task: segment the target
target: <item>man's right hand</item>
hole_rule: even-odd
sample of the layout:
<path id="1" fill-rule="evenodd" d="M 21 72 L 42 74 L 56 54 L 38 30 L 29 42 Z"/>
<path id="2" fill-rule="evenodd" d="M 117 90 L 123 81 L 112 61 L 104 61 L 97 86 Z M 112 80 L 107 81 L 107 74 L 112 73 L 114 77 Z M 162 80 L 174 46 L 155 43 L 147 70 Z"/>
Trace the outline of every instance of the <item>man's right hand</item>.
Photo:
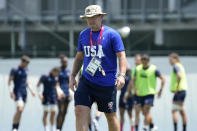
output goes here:
<path id="1" fill-rule="evenodd" d="M 74 92 L 75 92 L 75 88 L 77 88 L 77 82 L 74 76 L 71 75 L 69 82 L 69 88 Z"/>
<path id="2" fill-rule="evenodd" d="M 13 99 L 15 99 L 15 95 L 13 91 L 11 92 L 10 93 L 10 97 Z"/>
<path id="3" fill-rule="evenodd" d="M 43 95 L 41 94 L 39 94 L 39 97 L 42 102 L 43 99 Z"/>

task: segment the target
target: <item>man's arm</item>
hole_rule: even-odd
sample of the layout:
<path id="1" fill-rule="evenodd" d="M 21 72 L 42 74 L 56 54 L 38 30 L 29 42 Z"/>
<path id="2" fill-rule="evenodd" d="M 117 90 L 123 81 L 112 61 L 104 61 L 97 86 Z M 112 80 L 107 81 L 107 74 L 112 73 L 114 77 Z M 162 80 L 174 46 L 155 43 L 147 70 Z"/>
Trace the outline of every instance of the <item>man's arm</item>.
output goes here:
<path id="1" fill-rule="evenodd" d="M 165 79 L 164 75 L 160 75 L 160 77 L 159 77 L 161 80 L 161 85 L 158 95 L 159 99 L 160 98 L 165 84 Z"/>
<path id="2" fill-rule="evenodd" d="M 35 96 L 36 95 L 33 89 L 31 84 L 30 84 L 28 80 L 27 80 L 26 84 L 27 82 L 27 86 L 33 96 Z"/>
<path id="3" fill-rule="evenodd" d="M 119 64 L 119 71 L 120 73 L 115 84 L 116 85 L 118 90 L 119 90 L 124 86 L 125 82 L 125 78 L 124 77 L 126 72 L 127 64 L 126 56 L 125 51 L 122 51 L 115 54 L 118 56 Z"/>
<path id="4" fill-rule="evenodd" d="M 176 73 L 177 77 L 177 83 L 176 94 L 179 90 L 179 87 L 181 79 L 181 73 L 179 71 Z"/>
<path id="5" fill-rule="evenodd" d="M 70 78 L 69 84 L 69 88 L 74 91 L 74 85 L 75 87 L 77 83 L 75 79 L 75 78 L 77 74 L 81 68 L 83 63 L 83 52 L 77 52 L 74 62 L 73 68 Z"/>

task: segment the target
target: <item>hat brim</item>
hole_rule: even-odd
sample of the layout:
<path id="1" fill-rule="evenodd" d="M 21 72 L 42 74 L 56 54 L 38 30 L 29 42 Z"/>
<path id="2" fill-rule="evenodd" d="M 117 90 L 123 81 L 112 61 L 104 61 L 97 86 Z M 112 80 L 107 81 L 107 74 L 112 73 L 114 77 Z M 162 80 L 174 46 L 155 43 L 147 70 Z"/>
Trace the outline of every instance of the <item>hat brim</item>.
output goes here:
<path id="1" fill-rule="evenodd" d="M 100 13 L 98 14 L 85 15 L 80 15 L 80 18 L 84 20 L 84 19 L 94 17 L 92 16 L 101 15 L 107 15 L 107 13 Z"/>

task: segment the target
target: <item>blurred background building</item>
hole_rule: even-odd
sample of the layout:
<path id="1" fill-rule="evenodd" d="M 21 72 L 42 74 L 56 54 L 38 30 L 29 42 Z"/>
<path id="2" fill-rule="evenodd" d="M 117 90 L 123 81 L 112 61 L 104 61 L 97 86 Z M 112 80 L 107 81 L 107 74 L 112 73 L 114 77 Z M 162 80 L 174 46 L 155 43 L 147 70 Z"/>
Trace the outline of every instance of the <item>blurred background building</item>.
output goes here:
<path id="1" fill-rule="evenodd" d="M 123 39 L 127 51 L 127 55 L 132 55 L 137 52 L 147 52 L 152 55 L 167 55 L 170 51 L 175 51 L 182 55 L 197 55 L 197 0 L 0 0 L 0 57 L 16 57 L 25 54 L 35 57 L 55 57 L 61 53 L 63 53 L 71 57 L 75 55 L 77 44 L 78 36 L 81 30 L 85 29 L 87 26 L 86 22 L 80 19 L 79 15 L 84 14 L 84 10 L 87 5 L 94 4 L 98 4 L 102 6 L 104 10 L 108 14 L 104 19 L 104 23 L 116 29 L 126 26 L 131 27 L 131 32 L 129 36 Z"/>

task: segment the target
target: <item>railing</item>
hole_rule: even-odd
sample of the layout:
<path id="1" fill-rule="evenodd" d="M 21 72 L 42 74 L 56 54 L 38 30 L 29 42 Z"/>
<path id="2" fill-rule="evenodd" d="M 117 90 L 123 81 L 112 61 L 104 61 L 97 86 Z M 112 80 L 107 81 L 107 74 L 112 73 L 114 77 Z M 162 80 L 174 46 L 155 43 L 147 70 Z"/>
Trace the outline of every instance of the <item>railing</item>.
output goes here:
<path id="1" fill-rule="evenodd" d="M 96 1 L 88 0 L 79 0 L 81 1 L 75 0 L 44 0 L 35 2 L 31 1 L 26 5 L 24 1 L 20 3 L 15 0 L 10 0 L 6 2 L 4 9 L 0 9 L 0 21 L 5 21 L 9 20 L 14 21 L 22 19 L 21 14 L 15 10 L 19 10 L 27 14 L 28 17 L 32 20 L 38 21 L 44 20 L 48 21 L 52 20 L 58 23 L 61 21 L 72 21 L 74 22 L 79 20 L 79 15 L 84 13 L 84 9 L 87 5 L 92 4 L 99 4 L 103 6 L 105 12 L 108 12 L 109 14 L 107 18 L 110 22 L 121 20 L 126 22 L 130 20 L 139 20 L 143 22 L 147 20 L 158 20 L 162 22 L 166 19 L 174 19 L 180 21 L 183 19 L 188 19 L 192 18 L 197 19 L 197 14 L 196 16 L 197 8 L 192 8 L 191 4 L 197 4 L 196 0 L 115 0 L 111 1 L 107 0 L 94 0 Z M 27 7 L 31 2 L 35 5 L 31 7 Z M 117 9 L 113 9 L 115 8 L 113 5 L 117 6 Z"/>

